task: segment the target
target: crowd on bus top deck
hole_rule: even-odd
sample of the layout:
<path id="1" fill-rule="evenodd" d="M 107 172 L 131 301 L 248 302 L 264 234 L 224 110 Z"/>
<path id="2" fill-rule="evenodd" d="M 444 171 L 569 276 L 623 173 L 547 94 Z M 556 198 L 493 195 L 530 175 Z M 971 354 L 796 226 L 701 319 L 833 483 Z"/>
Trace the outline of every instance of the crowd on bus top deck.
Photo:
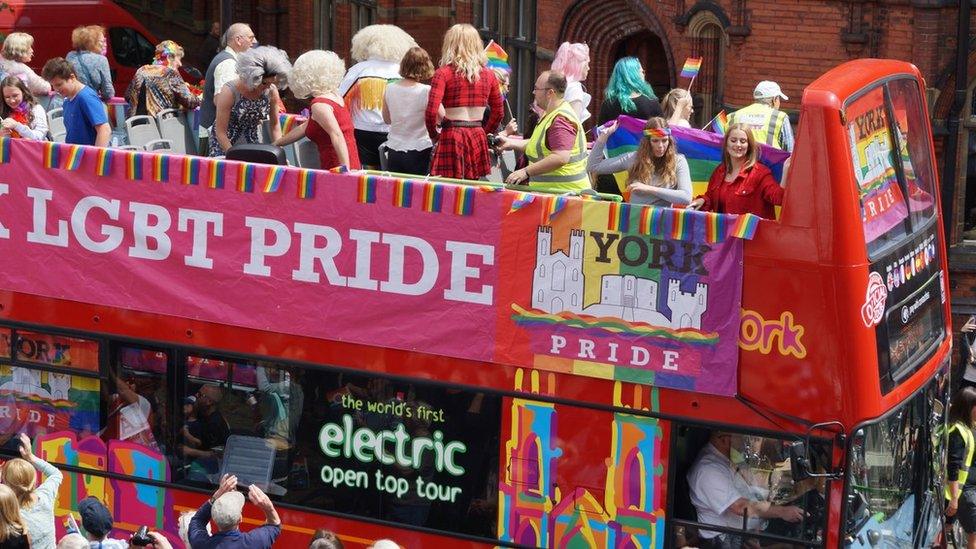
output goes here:
<path id="1" fill-rule="evenodd" d="M 670 133 L 673 126 L 689 127 L 693 101 L 688 91 L 675 87 L 659 102 L 638 59 L 628 56 L 617 61 L 605 89 L 605 101 L 596 110 L 586 89 L 590 61 L 586 44 L 562 43 L 549 70 L 540 73 L 533 86 L 529 119 L 519 123 L 513 118 L 507 96 L 512 75 L 506 70 L 488 67 L 484 43 L 474 26 L 456 24 L 445 33 L 438 67 L 409 34 L 394 25 L 372 25 L 359 30 L 351 40 L 352 67 L 332 51 L 312 50 L 299 55 L 292 64 L 285 52 L 272 46 L 257 46 L 255 34 L 246 23 L 234 23 L 222 34 L 217 50 L 216 26 L 202 45 L 204 62 L 209 61 L 199 95 L 190 90 L 180 71 L 185 49 L 169 39 L 158 43 L 152 63 L 139 68 L 124 95 L 133 114 L 155 115 L 165 109 L 200 109 L 200 130 L 210 156 L 221 156 L 234 144 L 260 142 L 262 122 L 275 121 L 284 110 L 281 94 L 288 87 L 296 98 L 309 100 L 309 118 L 283 135 L 279 124 L 268 124 L 270 142 L 284 146 L 306 137 L 317 146 L 322 169 L 380 167 L 382 154 L 393 172 L 474 180 L 487 177 L 504 150 L 517 152 L 517 167 L 505 181 L 535 189 L 575 192 L 591 189 L 618 194 L 635 203 L 774 217 L 773 207 L 782 202 L 783 188 L 758 158 L 757 142 L 792 151 L 793 132 L 779 101 L 789 100 L 774 81 L 762 81 L 754 89 L 754 102 L 730 115 L 721 160 L 702 195 L 693 198 L 688 164 Z M 112 130 L 103 102 L 115 93 L 107 63 L 105 28 L 85 25 L 72 32 L 73 51 L 46 62 L 39 76 L 31 68 L 33 36 L 18 31 L 4 40 L 0 67 L 3 101 L 0 107 L 0 134 L 27 139 L 48 139 L 48 122 L 41 103 L 62 104 L 67 142 L 108 147 Z M 614 124 L 599 132 L 589 152 L 584 124 L 594 116 L 601 125 L 624 114 L 647 120 L 637 151 L 610 159 L 603 158 L 607 139 L 618 127 Z M 626 171 L 622 188 L 608 174 Z"/>

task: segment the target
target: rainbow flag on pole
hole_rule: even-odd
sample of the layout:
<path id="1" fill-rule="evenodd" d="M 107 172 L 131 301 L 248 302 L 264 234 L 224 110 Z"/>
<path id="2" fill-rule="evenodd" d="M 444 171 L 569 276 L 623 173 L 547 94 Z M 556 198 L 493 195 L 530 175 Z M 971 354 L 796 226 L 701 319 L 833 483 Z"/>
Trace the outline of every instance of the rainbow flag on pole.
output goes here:
<path id="1" fill-rule="evenodd" d="M 711 124 L 711 131 L 717 134 L 724 136 L 727 130 L 729 124 L 727 115 L 724 109 L 716 115 Z"/>
<path id="2" fill-rule="evenodd" d="M 688 58 L 685 62 L 680 74 L 680 77 L 685 78 L 694 79 L 699 73 L 702 63 L 702 58 L 698 57 L 699 58 Z"/>
<path id="3" fill-rule="evenodd" d="M 491 68 L 501 69 L 507 72 L 511 72 L 511 68 L 508 62 L 508 55 L 502 47 L 491 39 L 485 49 L 488 60 L 488 67 Z"/>

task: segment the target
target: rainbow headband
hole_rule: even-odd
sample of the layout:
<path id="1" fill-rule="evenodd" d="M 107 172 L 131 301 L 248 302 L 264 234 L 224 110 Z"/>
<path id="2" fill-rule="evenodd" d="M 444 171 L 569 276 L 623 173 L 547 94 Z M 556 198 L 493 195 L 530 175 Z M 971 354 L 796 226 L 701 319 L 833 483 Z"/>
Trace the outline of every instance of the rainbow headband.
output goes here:
<path id="1" fill-rule="evenodd" d="M 643 130 L 643 136 L 651 138 L 670 138 L 671 134 L 670 128 L 647 128 Z"/>

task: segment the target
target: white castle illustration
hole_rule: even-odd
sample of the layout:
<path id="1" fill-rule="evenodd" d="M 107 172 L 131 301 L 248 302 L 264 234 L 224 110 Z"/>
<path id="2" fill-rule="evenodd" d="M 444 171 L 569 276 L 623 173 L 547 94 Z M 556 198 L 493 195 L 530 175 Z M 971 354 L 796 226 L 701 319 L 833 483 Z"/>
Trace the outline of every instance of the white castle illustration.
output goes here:
<path id="1" fill-rule="evenodd" d="M 615 317 L 630 322 L 642 322 L 655 326 L 701 329 L 701 318 L 707 308 L 707 284 L 697 283 L 694 293 L 682 292 L 679 280 L 668 278 L 666 302 L 672 314 L 670 319 L 657 310 L 658 292 L 658 282 L 632 275 L 602 275 L 600 302 L 583 307 L 584 290 L 583 257 L 585 239 L 583 230 L 572 230 L 570 234 L 569 254 L 559 249 L 553 253 L 551 227 L 539 226 L 537 233 L 537 251 L 532 292 L 532 308 L 550 313 L 566 311 L 591 315 Z"/>

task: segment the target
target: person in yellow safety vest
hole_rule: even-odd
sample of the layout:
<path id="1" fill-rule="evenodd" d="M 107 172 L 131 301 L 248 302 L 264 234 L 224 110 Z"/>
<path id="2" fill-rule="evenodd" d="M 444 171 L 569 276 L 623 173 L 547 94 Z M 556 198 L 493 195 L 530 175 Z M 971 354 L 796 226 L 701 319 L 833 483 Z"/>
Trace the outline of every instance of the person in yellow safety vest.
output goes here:
<path id="1" fill-rule="evenodd" d="M 955 517 L 967 535 L 967 548 L 976 549 L 976 474 L 970 474 L 976 445 L 973 429 L 976 425 L 976 387 L 962 387 L 952 398 L 948 418 L 949 426 L 947 430 L 948 450 L 945 496 L 947 500 L 946 514 L 951 520 Z"/>
<path id="2" fill-rule="evenodd" d="M 728 118 L 728 124 L 742 123 L 751 127 L 756 141 L 787 151 L 792 152 L 794 144 L 794 138 L 788 115 L 780 109 L 780 100 L 788 100 L 777 83 L 772 81 L 760 81 L 754 89 L 754 103 L 732 113 Z"/>
<path id="3" fill-rule="evenodd" d="M 500 136 L 501 149 L 523 151 L 528 159 L 528 165 L 511 173 L 505 181 L 510 184 L 528 184 L 531 189 L 550 190 L 568 192 L 579 191 L 591 188 L 586 166 L 588 156 L 584 131 L 575 110 L 563 98 L 567 84 L 566 77 L 557 71 L 544 71 L 537 79 L 534 90 L 534 102 L 545 111 L 528 140 Z"/>

